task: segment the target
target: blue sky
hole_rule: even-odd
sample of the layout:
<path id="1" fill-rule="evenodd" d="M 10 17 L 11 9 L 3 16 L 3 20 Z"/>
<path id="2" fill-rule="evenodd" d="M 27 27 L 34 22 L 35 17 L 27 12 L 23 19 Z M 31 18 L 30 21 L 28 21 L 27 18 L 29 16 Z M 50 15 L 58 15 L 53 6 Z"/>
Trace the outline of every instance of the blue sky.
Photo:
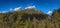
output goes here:
<path id="1" fill-rule="evenodd" d="M 12 8 L 13 9 L 19 7 L 26 8 L 24 7 L 31 6 L 36 6 L 37 9 L 43 11 L 41 12 L 47 13 L 49 11 L 53 11 L 55 9 L 60 8 L 60 0 L 0 0 L 0 12 L 3 11 L 8 11 Z"/>

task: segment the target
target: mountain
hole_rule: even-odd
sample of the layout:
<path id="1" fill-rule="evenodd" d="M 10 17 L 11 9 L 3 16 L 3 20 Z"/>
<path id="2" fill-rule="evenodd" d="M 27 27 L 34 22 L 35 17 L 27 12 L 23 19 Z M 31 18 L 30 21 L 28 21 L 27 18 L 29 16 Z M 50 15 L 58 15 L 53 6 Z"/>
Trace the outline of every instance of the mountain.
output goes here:
<path id="1" fill-rule="evenodd" d="M 59 18 L 60 20 L 60 16 L 59 13 L 60 15 L 59 11 L 60 13 L 59 9 L 53 12 L 52 16 L 50 16 L 46 14 L 41 11 L 38 10 L 34 8 L 30 9 L 31 8 L 28 9 L 20 10 L 12 12 L 4 13 L 0 13 L 0 28 L 60 28 L 57 26 L 60 26 L 58 21 L 60 21 Z M 57 19 L 58 19 L 58 20 L 57 21 Z"/>
<path id="2" fill-rule="evenodd" d="M 25 8 L 24 13 L 31 13 L 29 14 L 33 13 L 37 13 L 40 14 L 38 13 L 42 14 L 43 12 L 37 10 L 37 9 L 31 8 L 33 9 L 26 9 Z"/>

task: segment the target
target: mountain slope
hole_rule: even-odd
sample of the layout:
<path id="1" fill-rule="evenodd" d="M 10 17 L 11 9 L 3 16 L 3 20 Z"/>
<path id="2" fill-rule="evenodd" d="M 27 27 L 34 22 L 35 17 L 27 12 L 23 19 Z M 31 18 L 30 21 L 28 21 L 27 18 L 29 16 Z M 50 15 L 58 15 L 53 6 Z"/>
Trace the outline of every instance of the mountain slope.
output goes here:
<path id="1" fill-rule="evenodd" d="M 60 17 L 59 19 L 60 15 L 60 11 L 58 10 L 54 11 L 52 15 L 53 16 L 50 16 L 36 9 L 24 9 L 26 10 L 21 10 L 12 12 L 4 13 L 0 13 L 0 28 L 59 28 L 59 23 L 60 19 L 59 21 Z"/>

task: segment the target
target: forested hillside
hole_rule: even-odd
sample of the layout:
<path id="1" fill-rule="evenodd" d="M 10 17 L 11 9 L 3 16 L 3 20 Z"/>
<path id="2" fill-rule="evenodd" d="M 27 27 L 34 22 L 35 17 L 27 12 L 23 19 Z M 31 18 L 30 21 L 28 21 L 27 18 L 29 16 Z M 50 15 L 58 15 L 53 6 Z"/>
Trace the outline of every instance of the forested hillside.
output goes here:
<path id="1" fill-rule="evenodd" d="M 53 11 L 52 16 L 50 16 L 47 14 L 43 13 L 43 12 L 36 9 L 23 9 L 25 10 L 20 10 L 12 12 L 4 13 L 0 13 L 0 28 L 60 28 L 59 25 L 60 27 L 60 9 L 57 9 Z"/>

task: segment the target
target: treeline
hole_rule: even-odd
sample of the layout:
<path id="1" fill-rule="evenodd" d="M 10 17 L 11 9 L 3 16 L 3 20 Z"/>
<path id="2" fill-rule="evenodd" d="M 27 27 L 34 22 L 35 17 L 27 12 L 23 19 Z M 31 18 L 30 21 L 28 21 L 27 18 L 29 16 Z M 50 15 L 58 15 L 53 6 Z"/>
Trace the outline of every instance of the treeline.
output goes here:
<path id="1" fill-rule="evenodd" d="M 51 16 L 49 16 L 49 15 L 35 9 L 28 9 L 24 10 L 21 10 L 12 12 L 4 13 L 0 13 L 0 28 L 60 28 L 59 25 L 60 27 L 60 9 L 58 9 L 54 10 Z"/>

